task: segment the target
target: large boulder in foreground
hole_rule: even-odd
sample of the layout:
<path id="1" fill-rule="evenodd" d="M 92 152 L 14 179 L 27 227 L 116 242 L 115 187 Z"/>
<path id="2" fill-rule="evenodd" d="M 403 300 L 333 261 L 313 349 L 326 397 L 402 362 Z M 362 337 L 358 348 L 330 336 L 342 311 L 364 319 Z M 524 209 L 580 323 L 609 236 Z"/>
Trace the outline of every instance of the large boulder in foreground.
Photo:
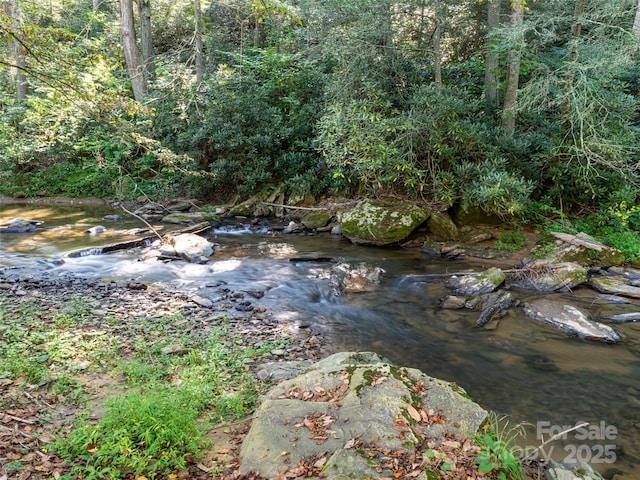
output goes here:
<path id="1" fill-rule="evenodd" d="M 338 213 L 338 220 L 341 224 L 342 234 L 356 244 L 380 246 L 400 243 L 408 237 L 415 229 L 429 218 L 430 212 L 417 205 L 393 199 L 384 201 L 366 199 L 360 202 L 353 209 Z"/>
<path id="2" fill-rule="evenodd" d="M 388 469 L 375 454 L 379 452 L 411 453 L 419 442 L 426 441 L 438 445 L 460 436 L 475 433 L 487 416 L 487 412 L 468 398 L 461 389 L 453 384 L 430 377 L 416 369 L 395 366 L 373 353 L 342 352 L 331 356 L 308 368 L 304 374 L 276 385 L 264 396 L 241 448 L 241 475 L 258 474 L 267 478 L 287 478 L 286 474 L 307 464 L 319 466 L 326 479 L 351 478 L 393 478 L 396 472 Z"/>

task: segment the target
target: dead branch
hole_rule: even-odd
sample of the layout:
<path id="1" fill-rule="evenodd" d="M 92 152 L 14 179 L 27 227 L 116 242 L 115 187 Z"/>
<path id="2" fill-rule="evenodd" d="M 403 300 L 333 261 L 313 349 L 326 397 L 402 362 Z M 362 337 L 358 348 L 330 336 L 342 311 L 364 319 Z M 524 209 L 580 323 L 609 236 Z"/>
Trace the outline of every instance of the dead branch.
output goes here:
<path id="1" fill-rule="evenodd" d="M 148 223 L 145 219 L 138 215 L 130 211 L 125 207 L 122 205 L 119 206 L 127 213 L 133 216 L 141 221 L 146 224 L 153 233 L 162 241 L 162 236 L 158 233 L 156 229 L 154 229 L 152 225 Z"/>

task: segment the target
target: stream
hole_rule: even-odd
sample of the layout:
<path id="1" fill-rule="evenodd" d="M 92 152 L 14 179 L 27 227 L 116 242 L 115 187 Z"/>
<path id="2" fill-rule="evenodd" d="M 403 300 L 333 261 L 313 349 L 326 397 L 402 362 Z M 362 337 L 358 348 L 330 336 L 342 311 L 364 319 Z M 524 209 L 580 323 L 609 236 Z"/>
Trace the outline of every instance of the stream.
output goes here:
<path id="1" fill-rule="evenodd" d="M 526 452 L 562 429 L 586 420 L 591 425 L 547 444 L 542 454 L 564 462 L 587 461 L 607 477 L 640 478 L 640 323 L 612 324 L 624 339 L 620 345 L 586 343 L 527 318 L 521 308 L 513 308 L 492 328 L 473 328 L 479 312 L 439 309 L 440 300 L 452 292 L 445 287 L 446 279 L 436 274 L 488 268 L 481 259 L 448 260 L 423 256 L 418 250 L 353 246 L 348 240 L 326 233 L 314 235 L 270 233 L 267 229 L 253 229 L 240 223 L 212 230 L 207 236 L 217 247 L 209 265 L 200 265 L 175 262 L 138 261 L 139 252 L 126 252 L 70 258 L 64 255 L 71 251 L 139 238 L 127 233 L 127 229 L 145 227 L 138 219 L 124 215 L 121 222 L 105 222 L 102 217 L 115 211 L 97 208 L 20 205 L 0 205 L 0 225 L 18 217 L 44 221 L 34 233 L 0 234 L 0 269 L 10 268 L 21 274 L 42 272 L 171 286 L 206 297 L 222 284 L 233 290 L 264 290 L 265 296 L 259 301 L 283 321 L 304 325 L 322 334 L 332 351 L 349 350 L 374 351 L 399 364 L 418 368 L 433 376 L 456 382 L 483 406 L 509 416 L 509 426 L 528 421 L 527 436 L 518 442 Z M 331 262 L 289 261 L 293 258 L 330 257 L 347 263 L 364 263 L 384 269 L 382 280 L 371 292 L 336 295 L 329 282 Z M 640 305 L 615 305 L 596 301 L 597 294 L 585 286 L 566 294 L 553 294 L 597 319 L 609 314 L 640 310 Z M 543 295 L 534 291 L 512 290 L 522 303 Z M 107 232 L 93 236 L 86 233 L 87 228 L 103 224 Z M 168 226 L 153 225 L 161 231 Z"/>

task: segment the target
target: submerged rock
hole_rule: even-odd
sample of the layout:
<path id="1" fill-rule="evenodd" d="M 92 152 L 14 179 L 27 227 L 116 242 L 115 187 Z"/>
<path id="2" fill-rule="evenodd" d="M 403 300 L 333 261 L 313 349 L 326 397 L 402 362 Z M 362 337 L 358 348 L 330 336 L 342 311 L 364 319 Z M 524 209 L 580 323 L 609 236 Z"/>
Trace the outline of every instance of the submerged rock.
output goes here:
<path id="1" fill-rule="evenodd" d="M 628 313 L 618 314 L 604 317 L 614 322 L 620 323 L 624 323 L 639 322 L 640 320 L 640 312 L 630 312 Z"/>
<path id="2" fill-rule="evenodd" d="M 240 475 L 255 473 L 267 478 L 286 477 L 286 472 L 296 467 L 301 460 L 316 455 L 324 461 L 323 473 L 327 479 L 393 477 L 394 472 L 384 468 L 366 455 L 368 449 L 389 449 L 411 452 L 417 444 L 427 438 L 438 444 L 456 437 L 475 433 L 487 416 L 487 412 L 468 398 L 460 388 L 448 382 L 431 377 L 418 370 L 392 365 L 374 353 L 343 352 L 331 356 L 309 367 L 304 374 L 275 386 L 263 397 L 240 451 L 241 462 Z"/>
<path id="3" fill-rule="evenodd" d="M 394 200 L 384 201 L 376 201 L 367 199 L 359 203 L 353 209 L 339 213 L 338 218 L 342 228 L 342 234 L 356 244 L 380 246 L 400 243 L 407 238 L 415 229 L 429 218 L 430 212 L 418 206 Z"/>
<path id="4" fill-rule="evenodd" d="M 554 328 L 559 329 L 579 338 L 584 340 L 597 341 L 607 343 L 618 343 L 622 340 L 619 335 L 614 329 L 609 326 L 589 319 L 585 314 L 573 306 L 552 301 L 548 299 L 538 299 L 524 305 L 524 311 L 529 317 L 542 322 Z"/>
<path id="5" fill-rule="evenodd" d="M 37 227 L 43 223 L 42 221 L 31 220 L 19 218 L 16 218 L 7 223 L 6 225 L 0 226 L 0 233 L 28 233 L 35 232 Z"/>
<path id="6" fill-rule="evenodd" d="M 330 283 L 334 288 L 337 295 L 340 295 L 345 292 L 365 292 L 372 291 L 379 282 L 385 270 L 379 267 L 373 267 L 363 263 L 353 265 L 346 263 L 341 263 L 336 265 L 332 269 L 330 279 Z"/>

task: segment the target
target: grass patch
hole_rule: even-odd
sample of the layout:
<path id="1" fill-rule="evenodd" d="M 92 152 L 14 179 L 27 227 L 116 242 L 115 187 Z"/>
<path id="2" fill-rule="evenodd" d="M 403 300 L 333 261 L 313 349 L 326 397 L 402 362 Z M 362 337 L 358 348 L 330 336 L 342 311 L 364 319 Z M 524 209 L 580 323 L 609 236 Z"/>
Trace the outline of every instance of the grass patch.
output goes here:
<path id="1" fill-rule="evenodd" d="M 254 408 L 262 388 L 250 371 L 250 367 L 261 355 L 283 346 L 283 342 L 258 341 L 254 344 L 250 338 L 236 334 L 222 322 L 199 329 L 193 321 L 179 313 L 162 317 L 127 318 L 116 321 L 110 316 L 100 317 L 91 313 L 97 306 L 79 297 L 48 303 L 37 298 L 25 297 L 16 302 L 0 301 L 0 359 L 0 379 L 10 380 L 47 399 L 64 398 L 77 404 L 87 401 L 87 385 L 78 383 L 80 378 L 111 378 L 110 391 L 119 389 L 124 393 L 103 399 L 103 418 L 91 420 L 87 403 L 85 412 L 63 426 L 48 451 L 65 460 L 72 470 L 62 478 L 124 478 L 128 475 L 145 476 L 150 479 L 185 470 L 207 445 L 204 435 L 211 425 L 246 417 Z"/>
<path id="2" fill-rule="evenodd" d="M 491 412 L 482 432 L 474 435 L 474 440 L 480 448 L 480 452 L 476 459 L 478 466 L 478 471 L 500 480 L 522 480 L 524 471 L 522 461 L 516 454 L 516 440 L 525 435 L 523 423 L 511 427 L 504 417 L 498 417 L 495 413 Z"/>
<path id="3" fill-rule="evenodd" d="M 205 445 L 203 427 L 196 422 L 200 412 L 195 408 L 186 391 L 162 389 L 145 393 L 135 390 L 107 401 L 105 415 L 98 424 L 90 424 L 86 418 L 80 420 L 80 424 L 66 439 L 58 441 L 54 448 L 60 456 L 69 460 L 74 466 L 71 473 L 87 479 L 102 478 L 121 478 L 127 473 L 155 478 L 158 474 L 168 474 L 176 470 L 186 470 L 187 458 L 198 453 Z"/>
<path id="4" fill-rule="evenodd" d="M 500 234 L 499 239 L 495 243 L 495 249 L 502 250 L 512 252 L 518 251 L 526 246 L 527 242 L 519 229 L 515 229 L 508 232 L 504 232 Z"/>

